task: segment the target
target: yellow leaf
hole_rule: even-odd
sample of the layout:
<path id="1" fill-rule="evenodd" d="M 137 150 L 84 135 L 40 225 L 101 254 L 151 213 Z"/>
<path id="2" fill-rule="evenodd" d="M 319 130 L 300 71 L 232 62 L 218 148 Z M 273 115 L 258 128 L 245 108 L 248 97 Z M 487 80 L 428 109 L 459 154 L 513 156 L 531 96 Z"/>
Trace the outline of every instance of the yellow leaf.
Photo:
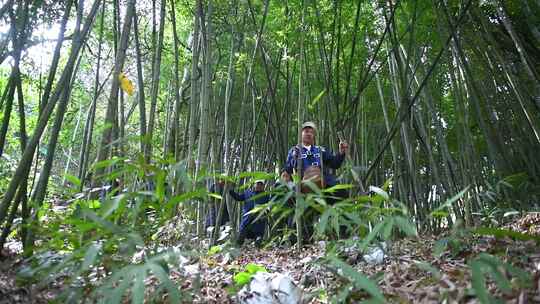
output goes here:
<path id="1" fill-rule="evenodd" d="M 118 77 L 119 77 L 120 85 L 121 89 L 125 92 L 130 96 L 134 95 L 133 94 L 135 89 L 133 84 L 132 83 L 126 76 L 124 73 L 120 73 Z"/>

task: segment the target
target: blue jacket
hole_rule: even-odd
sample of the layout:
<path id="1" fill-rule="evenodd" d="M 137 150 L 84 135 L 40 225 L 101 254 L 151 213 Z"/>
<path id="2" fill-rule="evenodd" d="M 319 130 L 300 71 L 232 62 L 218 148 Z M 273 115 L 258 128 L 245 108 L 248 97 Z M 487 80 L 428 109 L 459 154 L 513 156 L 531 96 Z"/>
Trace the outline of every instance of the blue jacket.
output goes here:
<path id="1" fill-rule="evenodd" d="M 337 184 L 336 178 L 329 169 L 339 169 L 344 160 L 345 156 L 344 154 L 333 154 L 332 151 L 328 150 L 323 147 L 312 145 L 310 152 L 303 145 L 298 157 L 296 157 L 294 151 L 299 146 L 294 146 L 289 150 L 286 163 L 285 169 L 290 175 L 297 166 L 297 158 L 303 161 L 301 176 L 303 177 L 305 168 L 312 166 L 316 166 L 321 167 L 321 158 L 324 171 L 323 173 L 325 185 L 331 187 Z"/>
<path id="2" fill-rule="evenodd" d="M 251 190 L 247 190 L 243 193 L 239 194 L 235 192 L 231 189 L 228 193 L 236 200 L 241 201 L 245 201 L 245 202 L 242 208 L 242 217 L 240 225 L 240 231 L 242 231 L 248 227 L 249 224 L 251 230 L 256 234 L 263 236 L 265 227 L 265 222 L 262 217 L 257 221 L 254 220 L 258 217 L 258 214 L 246 214 L 249 212 L 257 205 L 268 203 L 270 199 L 269 195 L 261 195 L 262 192 L 255 192 Z"/>

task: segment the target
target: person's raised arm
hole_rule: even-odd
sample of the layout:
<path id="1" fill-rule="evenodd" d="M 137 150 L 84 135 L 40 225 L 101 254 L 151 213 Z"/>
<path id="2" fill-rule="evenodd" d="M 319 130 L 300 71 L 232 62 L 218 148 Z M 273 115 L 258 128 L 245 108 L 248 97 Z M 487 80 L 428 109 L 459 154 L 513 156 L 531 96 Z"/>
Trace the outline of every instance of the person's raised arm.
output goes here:
<path id="1" fill-rule="evenodd" d="M 339 169 L 343 162 L 345 158 L 345 154 L 340 153 L 334 154 L 331 150 L 325 149 L 322 153 L 324 165 L 329 167 L 333 169 Z"/>
<path id="2" fill-rule="evenodd" d="M 285 171 L 290 175 L 294 174 L 293 173 L 293 171 L 296 167 L 297 163 L 297 155 L 299 152 L 297 151 L 297 147 L 295 146 L 290 149 L 288 153 L 286 162 L 285 167 Z"/>
<path id="3" fill-rule="evenodd" d="M 229 193 L 235 200 L 240 201 L 244 201 L 246 196 L 245 197 L 245 193 L 240 194 L 235 192 L 232 188 L 231 190 L 230 188 Z"/>

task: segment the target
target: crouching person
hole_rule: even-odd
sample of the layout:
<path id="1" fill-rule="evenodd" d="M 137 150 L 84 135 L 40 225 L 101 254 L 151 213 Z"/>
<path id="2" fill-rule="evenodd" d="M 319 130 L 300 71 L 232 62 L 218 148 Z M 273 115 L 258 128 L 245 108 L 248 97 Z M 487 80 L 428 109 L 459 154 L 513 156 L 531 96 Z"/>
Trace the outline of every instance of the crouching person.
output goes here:
<path id="1" fill-rule="evenodd" d="M 241 246 L 245 239 L 255 239 L 257 246 L 261 243 L 263 238 L 266 224 L 266 221 L 263 216 L 259 216 L 259 214 L 247 214 L 258 205 L 269 203 L 270 196 L 264 193 L 265 188 L 264 181 L 258 180 L 252 189 L 248 189 L 244 193 L 240 194 L 231 189 L 228 193 L 236 200 L 245 202 L 242 208 L 242 218 L 241 218 L 239 235 L 237 242 Z"/>

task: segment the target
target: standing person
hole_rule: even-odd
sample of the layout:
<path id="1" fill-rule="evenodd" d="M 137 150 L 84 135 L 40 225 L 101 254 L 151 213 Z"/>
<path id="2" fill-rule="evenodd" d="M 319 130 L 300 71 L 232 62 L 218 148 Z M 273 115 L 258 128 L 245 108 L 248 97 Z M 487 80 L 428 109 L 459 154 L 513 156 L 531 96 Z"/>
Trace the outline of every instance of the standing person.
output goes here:
<path id="1" fill-rule="evenodd" d="M 264 180 L 259 180 L 255 182 L 253 189 L 247 189 L 244 193 L 240 194 L 231 189 L 228 193 L 236 200 L 245 202 L 242 208 L 242 216 L 240 226 L 239 236 L 237 241 L 240 246 L 246 238 L 256 240 L 256 244 L 259 245 L 262 241 L 266 224 L 265 219 L 257 214 L 248 214 L 255 206 L 268 203 L 270 199 L 270 196 L 264 193 L 265 187 Z"/>
<path id="2" fill-rule="evenodd" d="M 339 169 L 343 162 L 348 151 L 348 144 L 344 141 L 340 141 L 339 148 L 339 152 L 335 154 L 331 151 L 321 146 L 315 145 L 316 131 L 316 127 L 315 123 L 309 121 L 302 124 L 302 144 L 300 148 L 298 145 L 292 147 L 288 153 L 285 168 L 286 172 L 290 175 L 297 170 L 298 159 L 302 160 L 300 176 L 303 180 L 313 178 L 313 181 L 321 188 L 331 187 L 337 184 L 336 178 L 329 169 Z M 319 177 L 322 173 L 323 178 Z M 301 189 L 305 192 L 305 189 Z"/>
<path id="3" fill-rule="evenodd" d="M 334 186 L 338 183 L 336 178 L 330 169 L 340 169 L 348 151 L 348 144 L 344 141 L 340 141 L 339 146 L 339 151 L 336 155 L 331 151 L 321 146 L 315 145 L 316 131 L 316 126 L 314 122 L 309 121 L 302 124 L 301 135 L 302 144 L 294 146 L 289 150 L 285 167 L 286 172 L 291 175 L 298 170 L 298 161 L 302 161 L 301 166 L 300 178 L 304 181 L 309 180 L 315 184 L 320 188 L 325 188 Z M 316 210 L 309 208 L 304 211 L 302 217 L 304 218 L 302 227 L 304 240 L 308 241 L 312 238 L 313 232 L 313 226 L 316 221 Z M 334 193 L 332 197 L 328 200 L 330 204 L 335 203 L 338 198 L 343 198 L 347 196 L 346 190 L 339 190 Z M 306 185 L 302 185 L 301 191 L 305 193 L 312 190 Z"/>

